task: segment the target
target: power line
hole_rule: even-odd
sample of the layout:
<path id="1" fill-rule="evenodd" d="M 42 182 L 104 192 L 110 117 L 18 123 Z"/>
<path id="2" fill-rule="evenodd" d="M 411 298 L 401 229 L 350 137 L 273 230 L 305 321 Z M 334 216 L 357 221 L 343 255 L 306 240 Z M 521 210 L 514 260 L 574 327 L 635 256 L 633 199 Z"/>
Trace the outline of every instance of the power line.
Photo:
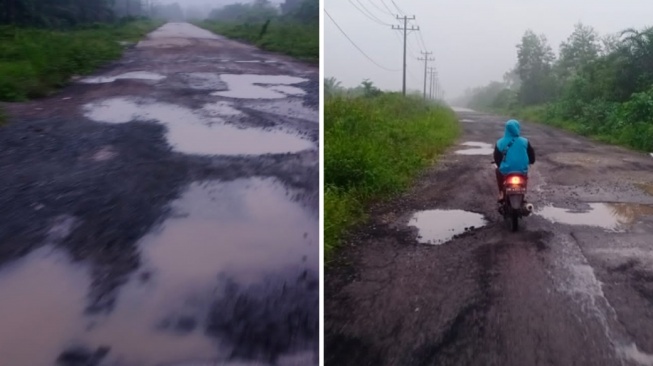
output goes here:
<path id="1" fill-rule="evenodd" d="M 389 10 L 390 9 L 385 10 L 380 7 L 372 0 L 368 0 L 374 7 L 378 9 L 382 12 L 386 14 L 388 14 L 394 17 L 395 14 Z"/>
<path id="2" fill-rule="evenodd" d="M 390 14 L 393 14 L 393 12 L 387 5 L 384 0 L 380 0 L 383 6 L 387 9 Z"/>
<path id="3" fill-rule="evenodd" d="M 381 25 L 387 26 L 391 25 L 390 23 L 386 23 L 372 15 L 370 15 L 357 6 L 352 0 L 348 0 L 351 4 L 353 6 L 366 17 L 371 20 Z"/>
<path id="4" fill-rule="evenodd" d="M 346 33 L 337 23 L 333 18 L 327 11 L 328 10 L 324 9 L 324 12 L 345 37 L 351 42 L 354 47 L 358 50 L 368 59 L 377 66 L 382 69 L 389 71 L 398 71 L 400 70 L 393 69 L 389 69 L 381 65 L 376 62 L 370 57 L 361 49 L 360 49 Z"/>
<path id="5" fill-rule="evenodd" d="M 390 0 L 394 6 L 398 11 L 400 14 L 405 15 L 405 13 L 398 7 L 394 1 L 395 0 Z"/>

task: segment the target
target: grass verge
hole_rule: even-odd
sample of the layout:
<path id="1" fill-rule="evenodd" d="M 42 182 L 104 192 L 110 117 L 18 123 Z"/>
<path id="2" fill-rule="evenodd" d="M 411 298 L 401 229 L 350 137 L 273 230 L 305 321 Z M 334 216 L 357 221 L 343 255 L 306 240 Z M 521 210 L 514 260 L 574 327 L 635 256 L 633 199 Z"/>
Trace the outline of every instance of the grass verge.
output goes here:
<path id="1" fill-rule="evenodd" d="M 404 97 L 394 92 L 371 98 L 361 97 L 356 98 L 336 97 L 325 100 L 324 161 L 325 191 L 324 196 L 324 221 L 325 260 L 329 260 L 341 241 L 346 230 L 365 220 L 365 209 L 373 200 L 386 199 L 406 189 L 420 170 L 433 163 L 438 154 L 451 144 L 459 134 L 460 128 L 454 112 L 445 107 L 428 103 L 417 97 Z"/>
<path id="2" fill-rule="evenodd" d="M 269 51 L 281 53 L 306 61 L 313 63 L 319 63 L 319 24 L 303 24 L 289 21 L 273 20 L 266 26 L 265 23 L 237 23 L 210 21 L 199 22 L 197 25 L 215 33 L 234 39 L 253 44 L 256 46 Z"/>
<path id="3" fill-rule="evenodd" d="M 55 89 L 64 85 L 72 75 L 89 73 L 102 64 L 120 57 L 125 46 L 117 43 L 121 41 L 136 41 L 162 23 L 153 21 L 140 20 L 126 23 L 112 24 L 97 24 L 72 30 L 62 31 L 6 26 L 0 27 L 0 101 L 21 101 L 47 95 Z"/>

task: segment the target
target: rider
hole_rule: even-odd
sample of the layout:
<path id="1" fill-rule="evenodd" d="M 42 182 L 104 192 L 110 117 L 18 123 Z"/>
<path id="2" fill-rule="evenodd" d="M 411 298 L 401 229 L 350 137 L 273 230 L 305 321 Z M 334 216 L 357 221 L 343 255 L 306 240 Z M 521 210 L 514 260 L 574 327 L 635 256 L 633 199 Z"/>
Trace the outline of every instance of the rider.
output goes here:
<path id="1" fill-rule="evenodd" d="M 506 122 L 504 137 L 498 140 L 494 149 L 494 161 L 497 166 L 496 173 L 496 177 L 499 190 L 499 202 L 503 201 L 503 184 L 505 175 L 512 173 L 520 173 L 526 175 L 528 172 L 529 164 L 535 164 L 535 153 L 529 141 L 525 138 L 520 136 L 520 123 L 513 119 Z"/>

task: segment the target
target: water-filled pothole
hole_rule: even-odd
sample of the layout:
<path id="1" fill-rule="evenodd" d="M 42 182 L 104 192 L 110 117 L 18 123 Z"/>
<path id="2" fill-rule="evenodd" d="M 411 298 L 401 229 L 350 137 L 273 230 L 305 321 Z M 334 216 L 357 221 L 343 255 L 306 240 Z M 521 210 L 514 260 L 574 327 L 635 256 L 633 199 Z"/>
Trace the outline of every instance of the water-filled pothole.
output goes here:
<path id="1" fill-rule="evenodd" d="M 450 240 L 455 236 L 463 233 L 466 231 L 475 229 L 486 225 L 487 222 L 483 215 L 471 212 L 460 210 L 428 210 L 415 213 L 408 223 L 409 226 L 415 226 L 418 230 L 418 241 L 427 244 L 441 244 Z"/>
<path id="2" fill-rule="evenodd" d="M 205 332 L 212 316 L 212 305 L 226 295 L 219 291 L 221 276 L 225 276 L 241 287 L 261 283 L 290 268 L 306 269 L 317 273 L 319 257 L 317 216 L 288 198 L 293 195 L 272 179 L 247 179 L 225 183 L 219 182 L 195 183 L 172 205 L 175 215 L 167 220 L 158 228 L 140 240 L 142 266 L 119 291 L 115 306 L 109 314 L 85 315 L 86 297 L 91 283 L 88 268 L 71 264 L 65 255 L 45 248 L 0 269 L 0 292 L 3 296 L 0 306 L 0 353 L 3 363 L 19 366 L 52 365 L 63 352 L 72 349 L 109 349 L 103 360 L 108 364 L 154 366 L 174 364 L 179 362 L 208 360 L 225 363 L 232 350 Z M 253 319 L 249 319 L 248 326 L 279 325 L 263 316 L 279 310 L 283 294 L 272 293 L 274 301 L 261 300 L 261 306 Z M 230 327 L 238 327 L 244 319 L 226 317 L 222 314 L 221 322 L 231 321 Z M 288 281 L 288 290 L 295 284 Z M 278 291 L 276 286 L 266 291 Z M 299 337 L 296 333 L 286 337 Z"/>
<path id="3" fill-rule="evenodd" d="M 653 215 L 653 205 L 625 203 L 588 203 L 589 208 L 579 210 L 575 210 L 550 206 L 545 206 L 535 212 L 537 215 L 541 216 L 551 222 L 571 225 L 599 227 L 608 230 L 616 231 L 634 223 L 639 218 Z"/>
<path id="4" fill-rule="evenodd" d="M 145 80 L 158 81 L 164 79 L 166 76 L 154 73 L 145 71 L 138 71 L 136 72 L 130 72 L 114 76 L 95 77 L 91 77 L 80 80 L 80 82 L 90 84 L 112 83 L 113 82 L 120 79 L 130 79 Z"/>
<path id="5" fill-rule="evenodd" d="M 218 155 L 255 155 L 271 153 L 291 153 L 314 148 L 314 144 L 310 141 L 301 137 L 297 134 L 279 130 L 266 131 L 258 128 L 239 128 L 225 123 L 221 117 L 227 117 L 235 115 L 238 111 L 225 102 L 220 102 L 206 105 L 203 109 L 196 111 L 178 105 L 145 101 L 138 103 L 127 98 L 118 97 L 84 106 L 86 117 L 94 121 L 109 123 L 126 123 L 132 121 L 155 121 L 165 125 L 167 129 L 166 138 L 175 151 L 193 154 Z"/>
<path id="6" fill-rule="evenodd" d="M 492 154 L 494 150 L 492 144 L 481 142 L 469 141 L 471 142 L 465 142 L 460 145 L 472 147 L 468 149 L 460 150 L 455 151 L 456 154 L 465 155 L 488 155 Z"/>
<path id="7" fill-rule="evenodd" d="M 214 92 L 213 95 L 231 98 L 244 99 L 281 99 L 289 96 L 304 95 L 305 90 L 290 85 L 308 81 L 308 79 L 290 76 L 280 75 L 230 74 L 226 74 L 220 76 L 223 81 L 227 83 L 230 90 Z"/>

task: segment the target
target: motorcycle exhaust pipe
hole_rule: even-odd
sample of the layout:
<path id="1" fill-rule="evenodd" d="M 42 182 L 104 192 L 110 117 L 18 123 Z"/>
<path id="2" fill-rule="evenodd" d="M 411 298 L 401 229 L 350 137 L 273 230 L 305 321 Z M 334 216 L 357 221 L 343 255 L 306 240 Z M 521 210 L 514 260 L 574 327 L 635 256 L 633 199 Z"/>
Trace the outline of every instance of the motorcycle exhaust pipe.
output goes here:
<path id="1" fill-rule="evenodd" d="M 527 203 L 525 206 L 526 210 L 530 213 L 532 213 L 534 211 L 534 207 L 532 203 Z"/>

